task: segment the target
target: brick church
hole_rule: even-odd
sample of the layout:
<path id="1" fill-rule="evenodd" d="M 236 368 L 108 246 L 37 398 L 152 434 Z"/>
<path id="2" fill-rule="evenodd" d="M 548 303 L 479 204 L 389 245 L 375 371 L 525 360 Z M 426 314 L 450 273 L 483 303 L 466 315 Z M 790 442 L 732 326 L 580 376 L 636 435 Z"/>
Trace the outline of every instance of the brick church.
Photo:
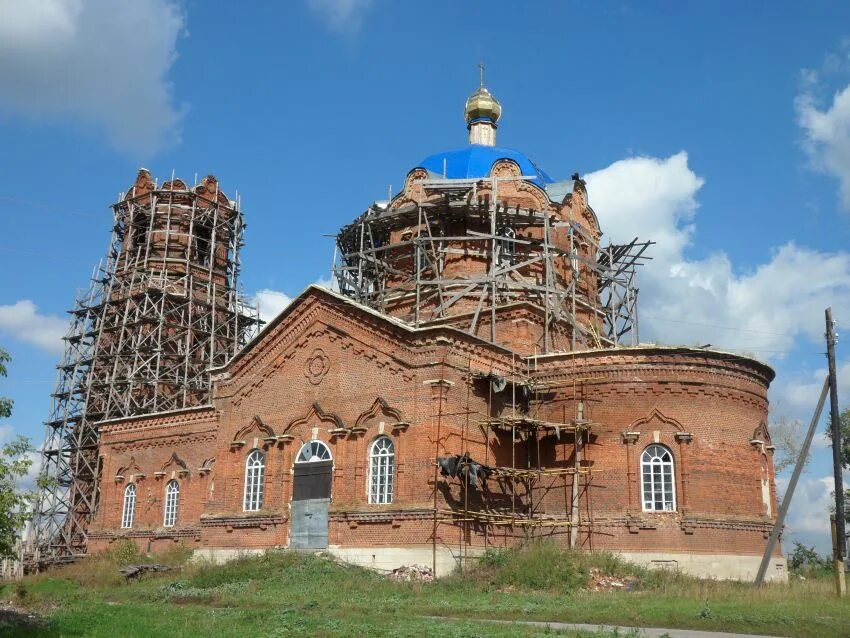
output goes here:
<path id="1" fill-rule="evenodd" d="M 97 500 L 86 526 L 88 553 L 130 538 L 144 550 L 159 551 L 181 543 L 214 560 L 269 548 L 326 549 L 346 560 L 383 570 L 414 563 L 434 565 L 440 574 L 487 549 L 545 537 L 568 547 L 613 551 L 640 563 L 722 578 L 753 578 L 775 517 L 776 503 L 771 443 L 766 424 L 772 369 L 756 360 L 711 349 L 640 344 L 638 340 L 636 269 L 650 243 L 607 247 L 581 176 L 557 182 L 521 152 L 495 146 L 501 105 L 483 85 L 465 103 L 469 145 L 430 156 L 408 172 L 403 188 L 388 201 L 376 202 L 338 233 L 334 291 L 311 285 L 243 347 L 206 366 L 203 380 L 181 404 L 151 403 L 154 390 L 136 391 L 149 407 L 98 422 Z M 117 252 L 168 255 L 154 246 L 171 228 L 154 206 L 142 232 L 123 235 Z M 186 259 L 214 263 L 228 251 L 208 232 Z M 126 196 L 139 197 L 157 188 L 144 170 Z M 767 577 L 786 579 L 784 558 L 777 551 Z M 189 187 L 173 181 L 165 186 L 180 192 Z M 172 268 L 163 256 L 158 273 Z"/>

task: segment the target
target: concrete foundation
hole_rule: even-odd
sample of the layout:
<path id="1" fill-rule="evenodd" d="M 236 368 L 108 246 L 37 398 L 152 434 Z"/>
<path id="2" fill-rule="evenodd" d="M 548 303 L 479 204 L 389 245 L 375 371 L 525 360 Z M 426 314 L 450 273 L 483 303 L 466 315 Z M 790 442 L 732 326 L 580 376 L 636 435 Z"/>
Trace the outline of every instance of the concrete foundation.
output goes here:
<path id="1" fill-rule="evenodd" d="M 762 556 L 747 555 L 711 554 L 659 552 L 613 552 L 628 561 L 654 569 L 668 569 L 696 577 L 723 580 L 754 581 L 761 561 Z M 786 583 L 788 579 L 787 563 L 785 557 L 774 557 L 771 561 L 764 581 Z"/>
<path id="2" fill-rule="evenodd" d="M 206 562 L 218 565 L 247 556 L 255 556 L 265 553 L 267 549 L 248 549 L 226 548 L 205 548 L 193 550 L 191 561 Z"/>
<path id="3" fill-rule="evenodd" d="M 327 551 L 339 559 L 347 563 L 382 572 L 388 572 L 401 566 L 418 565 L 429 567 L 434 565 L 433 547 L 429 545 L 402 547 L 329 547 Z M 436 577 L 447 576 L 460 566 L 461 558 L 457 552 L 444 547 L 438 547 L 436 553 Z M 464 553 L 467 558 L 476 558 L 483 553 L 482 549 L 470 548 Z"/>
<path id="4" fill-rule="evenodd" d="M 754 581 L 762 557 L 752 555 L 694 554 L 663 552 L 613 552 L 625 560 L 653 569 L 665 569 L 701 578 L 724 580 Z M 431 567 L 434 563 L 433 547 L 429 545 L 414 545 L 405 547 L 349 547 L 331 546 L 323 550 L 343 562 L 381 572 L 388 572 L 401 566 L 420 565 Z M 241 557 L 262 554 L 265 549 L 203 548 L 194 551 L 192 560 L 205 561 L 215 564 L 221 564 Z M 447 576 L 460 566 L 461 558 L 456 551 L 444 547 L 436 549 L 436 577 Z M 771 562 L 765 578 L 766 582 L 786 583 L 788 579 L 787 563 L 785 557 L 775 557 Z M 464 555 L 469 559 L 478 558 L 484 551 L 480 548 L 469 548 Z"/>

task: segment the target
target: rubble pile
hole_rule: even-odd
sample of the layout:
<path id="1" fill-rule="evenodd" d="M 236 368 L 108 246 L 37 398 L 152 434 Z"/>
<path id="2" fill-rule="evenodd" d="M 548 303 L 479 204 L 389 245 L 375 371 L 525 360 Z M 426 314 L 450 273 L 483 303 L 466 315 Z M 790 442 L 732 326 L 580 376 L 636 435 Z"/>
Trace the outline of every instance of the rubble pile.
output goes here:
<path id="1" fill-rule="evenodd" d="M 599 591 L 603 592 L 612 591 L 633 591 L 638 579 L 634 576 L 618 577 L 604 575 L 600 569 L 596 568 L 590 568 L 590 577 L 587 588 L 591 591 Z"/>
<path id="2" fill-rule="evenodd" d="M 428 582 L 434 580 L 434 574 L 432 568 L 421 565 L 400 566 L 392 571 L 387 575 L 389 579 L 397 581 L 424 581 Z"/>

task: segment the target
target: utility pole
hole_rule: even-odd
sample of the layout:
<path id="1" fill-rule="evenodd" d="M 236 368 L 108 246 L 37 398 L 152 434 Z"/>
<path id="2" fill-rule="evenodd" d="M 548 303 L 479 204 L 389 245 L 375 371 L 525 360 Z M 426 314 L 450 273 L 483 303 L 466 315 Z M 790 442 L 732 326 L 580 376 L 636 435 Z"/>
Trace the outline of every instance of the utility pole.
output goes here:
<path id="1" fill-rule="evenodd" d="M 812 441 L 819 422 L 829 389 L 829 378 L 827 377 L 824 381 L 822 390 L 814 413 L 783 499 L 775 522 L 767 543 L 754 584 L 757 588 L 763 584 L 767 570 L 784 524 L 795 490 L 807 458 Z"/>
<path id="2" fill-rule="evenodd" d="M 846 587 L 844 569 L 844 561 L 846 550 L 846 535 L 843 478 L 841 453 L 842 449 L 840 419 L 838 403 L 835 352 L 836 337 L 834 330 L 835 323 L 832 318 L 832 311 L 831 307 L 825 310 L 827 351 L 829 376 L 830 404 L 830 411 L 834 473 L 835 497 L 835 523 L 834 566 L 838 596 L 846 596 Z"/>

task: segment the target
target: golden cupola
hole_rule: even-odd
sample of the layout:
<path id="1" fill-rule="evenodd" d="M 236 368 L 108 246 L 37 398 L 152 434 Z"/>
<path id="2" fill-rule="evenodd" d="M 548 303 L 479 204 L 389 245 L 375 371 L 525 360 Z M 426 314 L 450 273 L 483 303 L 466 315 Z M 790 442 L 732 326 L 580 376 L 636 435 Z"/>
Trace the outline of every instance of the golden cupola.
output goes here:
<path id="1" fill-rule="evenodd" d="M 499 102 L 481 82 L 481 86 L 473 93 L 468 98 L 465 105 L 465 117 L 469 134 L 469 143 L 495 147 L 497 123 L 501 115 L 501 106 Z"/>

